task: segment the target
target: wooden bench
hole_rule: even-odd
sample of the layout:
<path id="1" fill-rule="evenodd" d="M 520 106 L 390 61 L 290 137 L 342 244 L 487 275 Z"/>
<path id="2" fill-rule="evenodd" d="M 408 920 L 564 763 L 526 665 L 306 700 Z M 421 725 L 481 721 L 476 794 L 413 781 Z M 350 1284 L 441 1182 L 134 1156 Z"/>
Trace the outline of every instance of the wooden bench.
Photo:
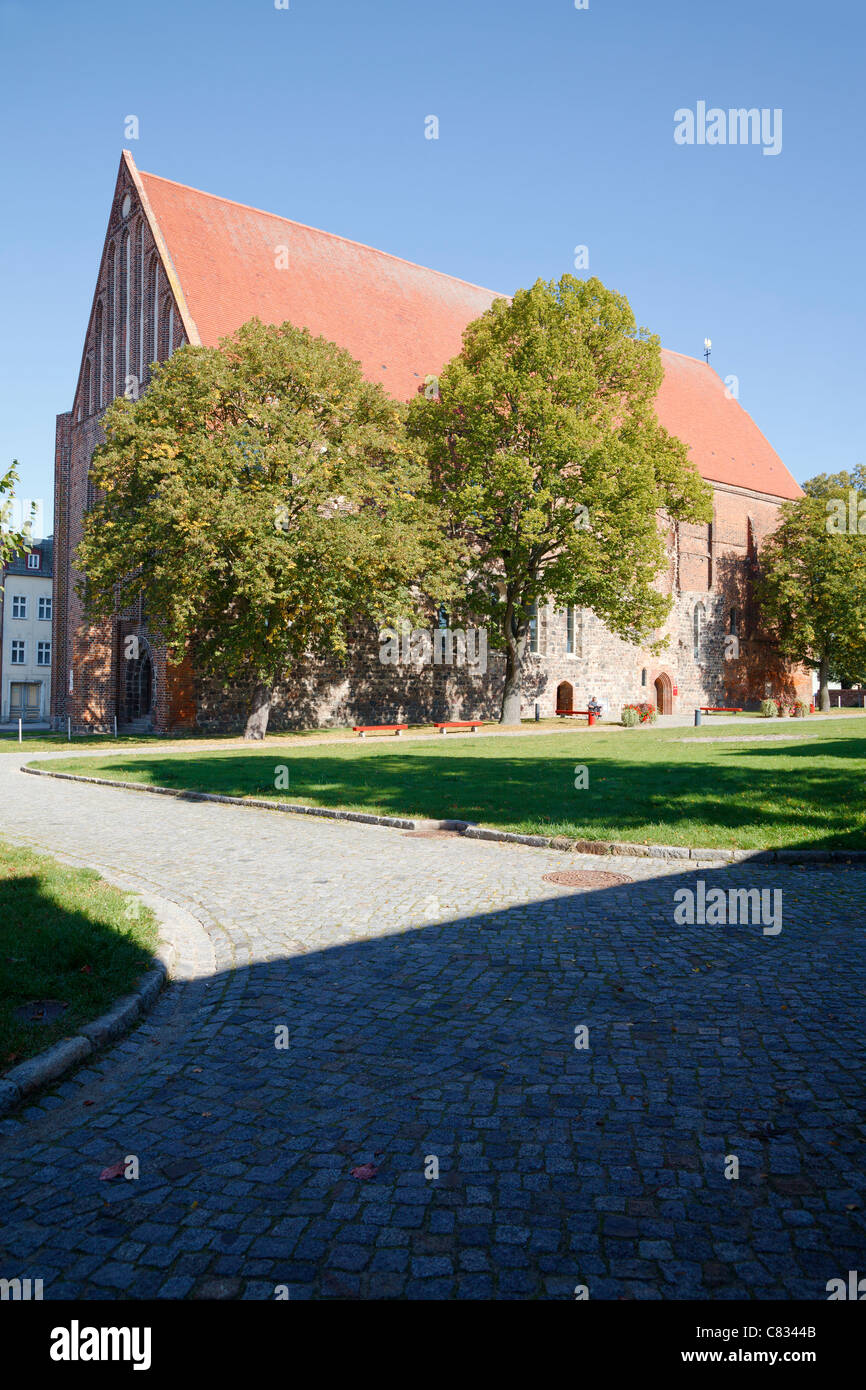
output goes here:
<path id="1" fill-rule="evenodd" d="M 594 712 L 587 710 L 561 710 L 557 709 L 555 712 L 557 717 L 583 716 L 587 717 L 588 725 L 593 725 L 599 716 Z"/>
<path id="2" fill-rule="evenodd" d="M 453 721 L 433 724 L 439 731 L 444 736 L 449 729 L 470 729 L 474 733 L 478 728 L 483 727 L 484 721 Z"/>
<path id="3" fill-rule="evenodd" d="M 388 733 L 393 732 L 396 736 L 400 736 L 402 732 L 408 729 L 408 724 L 392 724 L 388 725 L 353 726 L 353 732 L 356 732 L 361 739 L 369 732 L 377 732 Z"/>
<path id="4" fill-rule="evenodd" d="M 717 713 L 734 714 L 743 712 L 741 708 L 709 707 L 700 707 L 702 712 L 711 713 Z"/>

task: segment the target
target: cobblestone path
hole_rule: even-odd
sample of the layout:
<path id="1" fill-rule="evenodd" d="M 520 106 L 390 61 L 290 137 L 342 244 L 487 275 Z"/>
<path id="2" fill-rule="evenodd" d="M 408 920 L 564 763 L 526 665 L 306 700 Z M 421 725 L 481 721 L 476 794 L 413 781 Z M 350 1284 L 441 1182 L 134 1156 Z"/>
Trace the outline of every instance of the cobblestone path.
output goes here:
<path id="1" fill-rule="evenodd" d="M 579 1284 L 594 1298 L 826 1298 L 826 1281 L 866 1267 L 864 1078 L 866 878 L 864 870 L 694 866 L 596 858 L 162 798 L 23 776 L 15 754 L 0 756 L 0 835 L 110 870 L 189 909 L 202 924 L 198 967 L 169 987 L 145 1022 L 49 1093 L 0 1122 L 0 1277 L 43 1278 L 45 1298 L 272 1297 L 280 1285 L 294 1298 L 573 1298 Z M 674 891 L 697 884 L 783 890 L 783 929 L 774 937 L 757 926 L 674 925 Z M 588 891 L 544 882 L 551 870 L 605 867 L 631 875 L 631 884 Z M 139 1157 L 139 1180 L 99 1181 L 100 1169 L 130 1154 Z M 278 1027 L 288 1028 L 288 1049 L 275 1047 Z"/>

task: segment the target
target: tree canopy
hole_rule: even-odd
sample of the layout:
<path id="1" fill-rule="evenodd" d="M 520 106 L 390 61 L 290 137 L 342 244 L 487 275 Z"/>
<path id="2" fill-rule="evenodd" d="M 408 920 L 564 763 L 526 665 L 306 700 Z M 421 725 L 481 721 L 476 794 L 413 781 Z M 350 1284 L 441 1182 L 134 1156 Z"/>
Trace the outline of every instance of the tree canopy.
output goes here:
<path id="1" fill-rule="evenodd" d="M 418 586 L 448 592 L 455 547 L 443 536 L 425 491 L 426 473 L 404 439 L 401 407 L 362 376 L 359 365 L 338 346 L 287 323 L 269 327 L 253 319 L 217 348 L 186 346 L 154 368 L 148 389 L 138 402 L 116 399 L 104 416 L 105 441 L 93 457 L 92 478 L 98 492 L 77 553 L 88 614 L 103 616 L 125 610 L 143 595 L 149 628 L 177 662 L 188 652 L 196 668 L 226 683 L 247 677 L 254 685 L 247 737 L 264 736 L 273 686 L 307 653 L 345 654 L 353 626 L 365 618 L 379 624 L 416 611 Z"/>
<path id="2" fill-rule="evenodd" d="M 765 541 L 760 554 L 761 575 L 756 591 L 765 624 L 777 636 L 783 656 L 818 670 L 822 711 L 830 708 L 828 683 L 833 676 L 853 681 L 866 680 L 866 471 L 861 466 L 852 473 L 821 474 L 804 484 L 805 497 L 782 505 L 782 520 L 777 530 Z"/>
<path id="3" fill-rule="evenodd" d="M 24 523 L 21 529 L 13 529 L 9 523 L 12 519 L 12 505 L 15 486 L 18 481 L 18 461 L 14 459 L 12 464 L 4 475 L 0 475 L 0 580 L 4 566 L 31 549 L 31 535 L 32 519 L 35 514 L 35 506 L 32 510 L 30 520 Z"/>
<path id="4" fill-rule="evenodd" d="M 519 722 L 523 671 L 532 614 L 545 601 L 590 608 L 618 635 L 633 643 L 645 643 L 664 622 L 672 602 L 655 584 L 667 558 L 660 521 L 711 521 L 711 492 L 688 460 L 686 445 L 666 432 L 655 415 L 654 402 L 663 374 L 659 340 L 637 325 L 627 300 L 594 278 L 582 282 L 567 274 L 558 283 L 538 281 L 509 301 L 499 300 L 465 330 L 463 351 L 442 370 L 437 390 L 418 397 L 409 408 L 408 429 L 426 452 L 435 495 L 453 531 L 471 546 L 472 568 L 465 590 L 465 607 L 491 624 L 490 642 L 506 649 L 506 677 L 501 717 L 506 724 Z"/>

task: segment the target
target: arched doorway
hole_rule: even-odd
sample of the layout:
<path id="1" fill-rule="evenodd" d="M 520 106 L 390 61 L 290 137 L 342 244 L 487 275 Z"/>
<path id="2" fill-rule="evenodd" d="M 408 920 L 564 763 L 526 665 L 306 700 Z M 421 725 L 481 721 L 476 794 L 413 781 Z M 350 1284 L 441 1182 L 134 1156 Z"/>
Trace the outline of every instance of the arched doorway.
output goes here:
<path id="1" fill-rule="evenodd" d="M 654 686 L 656 698 L 656 707 L 659 714 L 672 714 L 672 684 L 669 676 L 665 673 L 661 673 L 654 681 Z"/>
<path id="2" fill-rule="evenodd" d="M 556 711 L 573 710 L 573 685 L 567 681 L 563 681 L 557 686 L 556 695 Z"/>
<path id="3" fill-rule="evenodd" d="M 148 647 L 144 646 L 140 650 L 138 656 L 123 659 L 121 668 L 120 693 L 118 720 L 120 724 L 127 725 L 150 718 L 153 696 L 153 665 Z"/>

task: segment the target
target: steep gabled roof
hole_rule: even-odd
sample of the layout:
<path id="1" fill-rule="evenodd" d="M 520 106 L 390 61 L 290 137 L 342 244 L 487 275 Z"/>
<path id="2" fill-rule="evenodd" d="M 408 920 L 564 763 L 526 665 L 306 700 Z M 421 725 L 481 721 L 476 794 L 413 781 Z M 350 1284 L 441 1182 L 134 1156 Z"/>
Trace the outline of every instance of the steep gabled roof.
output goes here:
<path id="1" fill-rule="evenodd" d="M 435 372 L 460 351 L 464 326 L 480 315 L 501 295 L 361 244 L 137 170 L 128 152 L 123 160 L 140 193 L 190 340 L 212 346 L 254 316 L 271 323 L 289 321 L 338 343 L 359 361 L 368 379 L 381 382 L 395 398 L 411 399 L 427 375 Z M 688 444 L 693 462 L 705 479 L 780 497 L 796 498 L 802 491 L 762 433 L 705 362 L 663 349 L 664 380 L 657 399 L 657 414 L 665 428 Z"/>
<path id="2" fill-rule="evenodd" d="M 369 380 L 380 381 L 392 396 L 410 399 L 428 373 L 434 373 L 461 350 L 463 328 L 492 304 L 495 293 L 349 240 L 142 172 L 139 177 L 166 243 L 201 343 L 212 346 L 253 316 L 265 322 L 289 321 L 337 343 L 357 358 Z"/>
<path id="3" fill-rule="evenodd" d="M 727 392 L 723 382 L 708 363 L 662 348 L 664 378 L 656 402 L 657 415 L 666 429 L 689 445 L 692 460 L 705 479 L 791 499 L 801 496 L 803 492 L 768 441 L 748 414 Z"/>

